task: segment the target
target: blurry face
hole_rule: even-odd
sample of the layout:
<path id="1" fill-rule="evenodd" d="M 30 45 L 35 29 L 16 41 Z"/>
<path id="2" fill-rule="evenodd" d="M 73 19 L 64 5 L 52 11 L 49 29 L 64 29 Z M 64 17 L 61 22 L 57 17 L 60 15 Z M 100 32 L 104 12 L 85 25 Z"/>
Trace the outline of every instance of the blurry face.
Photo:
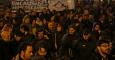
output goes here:
<path id="1" fill-rule="evenodd" d="M 3 22 L 0 22 L 0 27 L 3 27 Z"/>
<path id="2" fill-rule="evenodd" d="M 18 36 L 15 37 L 16 41 L 20 41 L 22 37 Z"/>
<path id="3" fill-rule="evenodd" d="M 25 21 L 25 23 L 30 23 L 30 19 L 28 17 Z"/>
<path id="4" fill-rule="evenodd" d="M 90 34 L 86 34 L 88 35 L 83 34 L 83 38 L 84 40 L 88 40 L 90 36 Z"/>
<path id="5" fill-rule="evenodd" d="M 89 13 L 89 11 L 88 10 L 84 10 L 84 15 L 90 14 Z"/>
<path id="6" fill-rule="evenodd" d="M 14 13 L 12 13 L 12 17 L 16 17 L 16 14 Z"/>
<path id="7" fill-rule="evenodd" d="M 48 29 L 53 30 L 55 26 L 53 25 L 56 25 L 52 22 L 48 23 Z"/>
<path id="8" fill-rule="evenodd" d="M 75 29 L 73 28 L 69 28 L 69 34 L 74 34 L 75 33 Z"/>
<path id="9" fill-rule="evenodd" d="M 34 21 L 33 19 L 32 24 L 35 25 L 36 23 L 35 19 Z"/>
<path id="10" fill-rule="evenodd" d="M 109 54 L 110 52 L 109 44 L 105 43 L 104 43 L 100 45 L 99 48 L 101 53 L 104 54 Z"/>
<path id="11" fill-rule="evenodd" d="M 44 36 L 44 32 L 42 31 L 43 32 L 38 32 L 38 36 L 39 38 L 43 38 Z"/>
<path id="12" fill-rule="evenodd" d="M 38 18 L 37 17 L 36 24 L 39 25 L 43 25 L 43 22 Z"/>
<path id="13" fill-rule="evenodd" d="M 47 52 L 45 48 L 39 48 L 38 53 L 39 55 L 44 56 L 48 53 Z"/>
<path id="14" fill-rule="evenodd" d="M 6 31 L 3 31 L 1 34 L 2 39 L 6 40 L 10 40 L 10 33 Z"/>
<path id="15" fill-rule="evenodd" d="M 99 25 L 96 25 L 95 28 L 96 32 L 97 31 L 100 29 Z"/>
<path id="16" fill-rule="evenodd" d="M 27 48 L 25 52 L 24 53 L 24 60 L 29 60 L 32 55 L 33 55 L 32 50 L 32 46 L 27 46 Z"/>
<path id="17" fill-rule="evenodd" d="M 57 27 L 57 31 L 59 32 L 62 31 L 62 28 L 59 24 Z"/>

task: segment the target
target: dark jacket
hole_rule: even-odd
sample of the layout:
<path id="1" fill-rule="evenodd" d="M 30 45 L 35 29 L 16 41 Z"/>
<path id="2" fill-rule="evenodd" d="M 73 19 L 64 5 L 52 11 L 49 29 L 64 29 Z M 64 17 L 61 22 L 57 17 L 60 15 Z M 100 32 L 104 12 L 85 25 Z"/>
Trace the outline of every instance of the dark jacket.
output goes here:
<path id="1" fill-rule="evenodd" d="M 15 55 L 16 57 L 17 52 L 18 54 L 18 49 L 20 45 L 22 42 L 23 41 L 17 41 L 14 39 L 11 43 L 11 51 L 14 57 Z"/>
<path id="2" fill-rule="evenodd" d="M 82 37 L 81 39 L 80 39 L 76 42 L 74 47 L 73 50 L 74 59 L 83 60 L 88 60 L 91 55 L 91 54 L 94 50 L 95 48 L 95 44 L 96 42 L 92 40 L 85 41 Z"/>
<path id="3" fill-rule="evenodd" d="M 72 60 L 70 58 L 74 57 L 73 56 L 72 51 L 74 43 L 77 39 L 77 36 L 75 35 L 65 34 L 62 39 L 62 43 L 61 41 L 62 44 L 59 51 L 60 53 L 58 54 L 62 56 L 62 59 L 64 57 L 68 57 L 68 59 Z"/>
<path id="4" fill-rule="evenodd" d="M 1 39 L 0 46 L 0 52 L 1 58 L 0 59 L 3 60 L 11 60 L 13 56 L 11 52 L 11 42 L 6 42 Z"/>
<path id="5" fill-rule="evenodd" d="M 64 34 L 62 33 L 64 32 L 56 32 L 56 38 L 57 50 L 61 47 L 61 40 Z"/>
<path id="6" fill-rule="evenodd" d="M 101 56 L 98 52 L 94 52 L 96 53 L 92 53 L 92 55 L 91 55 L 89 60 L 115 60 L 115 56 L 114 58 L 112 55 L 107 55 L 107 57 L 105 58 Z"/>

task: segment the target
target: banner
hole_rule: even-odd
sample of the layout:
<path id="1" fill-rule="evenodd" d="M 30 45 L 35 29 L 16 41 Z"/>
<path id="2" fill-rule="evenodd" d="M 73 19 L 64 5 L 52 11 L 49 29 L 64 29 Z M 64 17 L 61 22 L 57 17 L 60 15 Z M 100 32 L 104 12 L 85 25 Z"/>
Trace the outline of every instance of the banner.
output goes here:
<path id="1" fill-rule="evenodd" d="M 66 0 L 51 0 L 47 2 L 50 4 L 48 5 L 50 6 L 48 6 L 50 10 L 62 11 L 66 8 L 67 4 L 66 5 Z"/>
<path id="2" fill-rule="evenodd" d="M 41 12 L 44 8 L 48 9 L 47 8 L 51 10 L 51 11 L 54 10 L 58 11 L 62 11 L 67 8 L 70 9 L 74 9 L 74 0 L 10 0 L 12 11 L 15 11 L 20 8 L 24 9 L 26 12 L 30 12 L 32 10 L 37 10 L 37 12 Z"/>
<path id="3" fill-rule="evenodd" d="M 15 11 L 20 8 L 21 8 L 28 12 L 34 9 L 35 10 L 40 11 L 44 8 L 47 8 L 48 6 L 48 1 L 46 0 L 10 0 L 11 4 L 12 10 Z"/>

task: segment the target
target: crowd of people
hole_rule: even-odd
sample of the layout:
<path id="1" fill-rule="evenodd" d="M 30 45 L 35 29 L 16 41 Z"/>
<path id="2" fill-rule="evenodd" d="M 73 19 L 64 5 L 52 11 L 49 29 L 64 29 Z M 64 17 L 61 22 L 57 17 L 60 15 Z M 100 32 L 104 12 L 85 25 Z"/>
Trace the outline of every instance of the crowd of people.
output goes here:
<path id="1" fill-rule="evenodd" d="M 86 5 L 78 4 L 74 10 L 70 10 L 66 9 L 63 11 L 54 11 L 56 10 L 50 11 L 50 9 L 43 9 L 43 11 L 42 12 L 38 12 L 35 10 L 30 11 L 32 12 L 26 12 L 22 9 L 20 8 L 15 12 L 11 12 L 11 9 L 9 8 L 6 9 L 3 15 L 0 16 L 0 60 L 115 60 L 115 5 L 113 4 L 109 4 L 109 5 L 102 3 L 104 4 L 96 4 Z"/>

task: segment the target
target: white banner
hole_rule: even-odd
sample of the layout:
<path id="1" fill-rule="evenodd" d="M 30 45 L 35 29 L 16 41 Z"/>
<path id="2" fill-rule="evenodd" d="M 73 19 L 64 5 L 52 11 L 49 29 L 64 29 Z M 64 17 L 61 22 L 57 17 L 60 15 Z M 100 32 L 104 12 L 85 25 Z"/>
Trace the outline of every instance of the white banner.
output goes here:
<path id="1" fill-rule="evenodd" d="M 66 2 L 66 0 L 51 0 L 47 3 L 49 3 L 49 9 L 52 10 L 61 11 L 65 9 L 67 5 Z"/>
<path id="2" fill-rule="evenodd" d="M 20 8 L 24 9 L 26 11 L 30 11 L 34 9 L 35 10 L 40 11 L 44 8 L 47 8 L 48 6 L 48 1 L 46 0 L 11 0 L 12 11 L 13 10 L 14 11 Z"/>
<path id="3" fill-rule="evenodd" d="M 36 11 L 40 12 L 43 10 L 41 9 L 48 8 L 51 10 L 62 11 L 67 7 L 69 8 L 67 9 L 74 9 L 74 0 L 10 0 L 11 4 L 12 10 L 15 11 L 20 8 L 24 9 L 27 13 L 29 11 L 30 12 L 32 10 L 38 10 Z"/>

